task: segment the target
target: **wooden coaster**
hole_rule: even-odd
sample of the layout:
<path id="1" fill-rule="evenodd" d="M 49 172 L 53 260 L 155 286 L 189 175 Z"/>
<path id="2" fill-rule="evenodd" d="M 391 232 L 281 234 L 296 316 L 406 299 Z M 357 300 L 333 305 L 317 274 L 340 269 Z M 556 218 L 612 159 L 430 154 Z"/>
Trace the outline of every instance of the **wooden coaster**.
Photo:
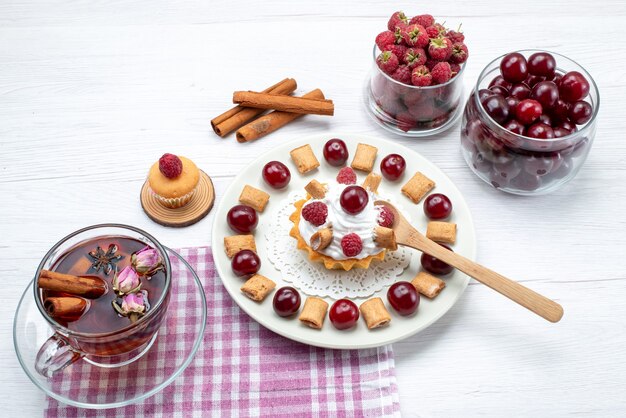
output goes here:
<path id="1" fill-rule="evenodd" d="M 140 198 L 142 207 L 146 214 L 154 221 L 162 225 L 170 227 L 183 227 L 191 225 L 201 220 L 209 213 L 213 206 L 215 198 L 214 188 L 210 177 L 200 169 L 200 176 L 197 188 L 191 200 L 184 207 L 172 209 L 163 206 L 149 190 L 148 181 L 145 182 L 141 189 Z"/>

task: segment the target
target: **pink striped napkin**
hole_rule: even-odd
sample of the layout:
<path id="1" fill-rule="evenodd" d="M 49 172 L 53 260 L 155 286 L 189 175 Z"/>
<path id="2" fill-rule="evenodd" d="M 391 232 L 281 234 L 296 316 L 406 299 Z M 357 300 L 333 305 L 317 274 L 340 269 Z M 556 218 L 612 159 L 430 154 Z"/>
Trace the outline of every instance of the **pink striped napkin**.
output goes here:
<path id="1" fill-rule="evenodd" d="M 208 306 L 208 317 L 204 340 L 194 360 L 181 376 L 162 391 L 138 404 L 109 410 L 89 410 L 66 406 L 48 397 L 44 417 L 83 417 L 176 416 L 263 416 L 282 417 L 401 416 L 391 346 L 374 349 L 347 351 L 316 348 L 288 340 L 262 327 L 239 309 L 226 292 L 216 274 L 210 247 L 197 247 L 177 250 L 196 271 L 204 285 Z M 185 327 L 168 330 L 166 322 L 158 339 L 147 355 L 152 357 L 150 370 L 137 371 L 137 385 L 147 376 L 162 374 L 167 367 L 167 357 L 176 354 L 176 344 L 188 344 Z M 86 379 L 101 387 L 89 391 L 106 392 L 106 386 L 113 382 L 102 381 L 92 373 L 79 379 L 59 376 L 56 383 L 77 390 L 84 390 Z M 171 298 L 170 309 L 182 309 L 184 294 Z M 171 257 L 173 276 L 184 270 L 184 265 L 175 257 Z M 189 284 L 187 291 L 193 292 L 194 286 Z M 82 366 L 78 363 L 69 367 L 78 368 Z"/>

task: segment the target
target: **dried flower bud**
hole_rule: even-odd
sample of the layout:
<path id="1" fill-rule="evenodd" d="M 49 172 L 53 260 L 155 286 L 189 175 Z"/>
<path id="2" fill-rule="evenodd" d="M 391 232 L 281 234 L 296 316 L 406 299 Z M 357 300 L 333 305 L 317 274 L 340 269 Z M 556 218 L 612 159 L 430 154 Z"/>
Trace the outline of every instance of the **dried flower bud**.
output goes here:
<path id="1" fill-rule="evenodd" d="M 147 312 L 150 308 L 147 291 L 143 290 L 135 293 L 131 293 L 126 295 L 121 298 L 121 304 L 117 301 L 113 301 L 112 304 L 115 310 L 121 315 L 129 318 L 133 322 L 137 320 Z"/>
<path id="2" fill-rule="evenodd" d="M 123 297 L 121 308 L 126 314 L 135 313 L 144 313 L 146 309 L 143 293 L 132 293 Z"/>
<path id="3" fill-rule="evenodd" d="M 163 268 L 163 261 L 158 251 L 150 246 L 147 246 L 142 249 L 131 256 L 131 262 L 136 271 L 141 275 L 151 275 Z"/>
<path id="4" fill-rule="evenodd" d="M 131 266 L 127 266 L 120 272 L 115 274 L 112 282 L 114 291 L 120 295 L 122 295 L 136 292 L 140 289 L 141 285 L 139 277 L 137 273 Z"/>

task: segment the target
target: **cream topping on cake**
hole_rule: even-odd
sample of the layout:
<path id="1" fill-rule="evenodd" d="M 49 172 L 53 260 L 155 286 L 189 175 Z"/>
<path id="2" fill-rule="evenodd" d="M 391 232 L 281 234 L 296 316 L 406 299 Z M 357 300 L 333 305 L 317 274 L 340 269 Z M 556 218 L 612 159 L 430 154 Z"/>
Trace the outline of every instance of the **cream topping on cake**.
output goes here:
<path id="1" fill-rule="evenodd" d="M 359 213 L 355 215 L 345 212 L 341 206 L 340 201 L 341 192 L 350 185 L 338 184 L 331 184 L 324 198 L 320 199 L 309 199 L 304 206 L 316 201 L 323 202 L 328 208 L 328 215 L 324 224 L 317 227 L 301 217 L 299 224 L 299 231 L 302 238 L 309 244 L 314 233 L 326 227 L 331 227 L 333 232 L 332 242 L 328 247 L 318 252 L 337 260 L 345 260 L 350 258 L 361 259 L 380 253 L 383 249 L 374 242 L 374 230 L 378 225 L 379 213 L 373 202 L 379 197 L 371 191 L 367 191 L 369 199 L 365 208 Z M 350 233 L 356 233 L 361 238 L 363 247 L 361 252 L 356 257 L 348 257 L 344 255 L 341 245 L 341 238 Z"/>

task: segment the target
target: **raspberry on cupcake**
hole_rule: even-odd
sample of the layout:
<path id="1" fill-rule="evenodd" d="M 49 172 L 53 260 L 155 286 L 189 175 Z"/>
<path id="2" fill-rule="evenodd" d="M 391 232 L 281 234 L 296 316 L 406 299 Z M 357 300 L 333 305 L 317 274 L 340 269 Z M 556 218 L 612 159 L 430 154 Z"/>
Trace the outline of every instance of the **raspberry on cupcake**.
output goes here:
<path id="1" fill-rule="evenodd" d="M 148 177 L 148 181 L 150 189 L 154 195 L 163 206 L 170 208 L 178 208 L 184 206 L 190 201 L 194 194 L 199 181 L 200 173 L 196 165 L 190 160 L 182 156 L 166 153 L 156 162 L 152 166 L 149 171 Z"/>
<path id="2" fill-rule="evenodd" d="M 339 172 L 336 178 L 336 181 L 341 184 L 349 185 L 352 184 L 356 184 L 357 179 L 356 174 L 352 168 L 348 167 L 343 167 Z"/>

